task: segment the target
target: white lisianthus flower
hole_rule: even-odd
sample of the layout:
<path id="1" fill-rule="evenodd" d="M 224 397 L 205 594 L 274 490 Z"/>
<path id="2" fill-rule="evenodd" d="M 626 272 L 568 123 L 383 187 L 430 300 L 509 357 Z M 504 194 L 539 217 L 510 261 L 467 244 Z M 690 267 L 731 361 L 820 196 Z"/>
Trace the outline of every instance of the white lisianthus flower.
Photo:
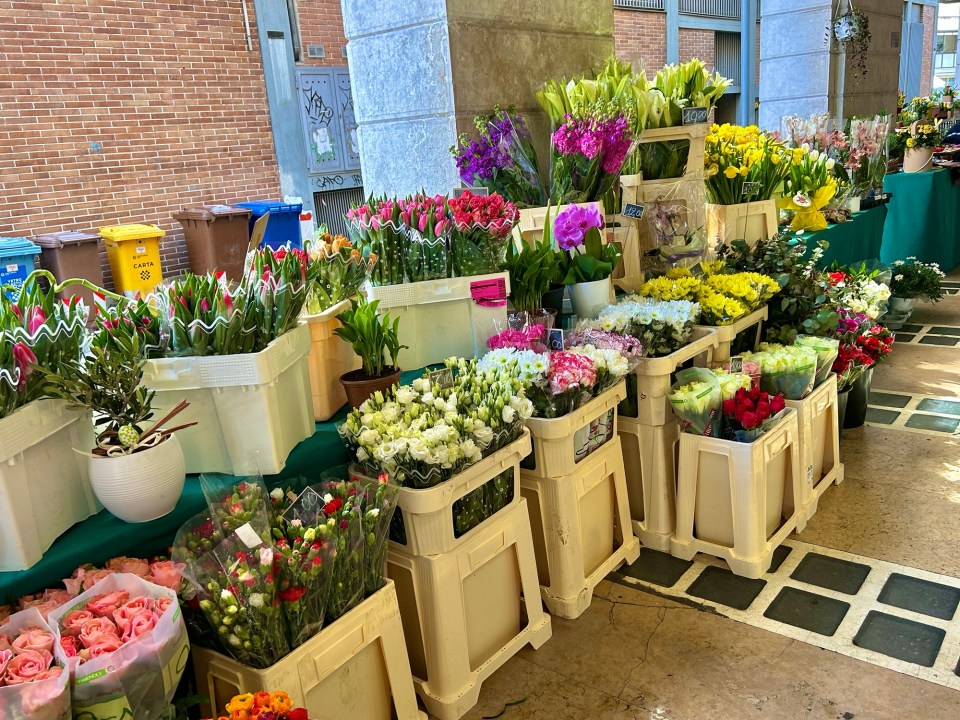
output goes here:
<path id="1" fill-rule="evenodd" d="M 356 455 L 358 461 L 362 462 L 366 462 L 370 457 L 367 451 L 363 447 L 357 448 Z"/>
<path id="2" fill-rule="evenodd" d="M 360 442 L 364 445 L 371 446 L 375 445 L 380 439 L 380 434 L 377 430 L 371 429 L 366 429 L 361 432 L 359 438 Z"/>
<path id="3" fill-rule="evenodd" d="M 508 405 L 503 408 L 502 413 L 502 417 L 504 422 L 508 423 L 512 423 L 516 415 L 516 412 L 513 407 Z"/>
<path id="4" fill-rule="evenodd" d="M 416 399 L 418 394 L 412 387 L 404 385 L 399 387 L 396 392 L 395 395 L 397 402 L 405 406 L 410 404 Z"/>
<path id="5" fill-rule="evenodd" d="M 248 602 L 251 607 L 258 608 L 262 607 L 264 604 L 264 597 L 262 593 L 251 593 L 248 597 Z"/>

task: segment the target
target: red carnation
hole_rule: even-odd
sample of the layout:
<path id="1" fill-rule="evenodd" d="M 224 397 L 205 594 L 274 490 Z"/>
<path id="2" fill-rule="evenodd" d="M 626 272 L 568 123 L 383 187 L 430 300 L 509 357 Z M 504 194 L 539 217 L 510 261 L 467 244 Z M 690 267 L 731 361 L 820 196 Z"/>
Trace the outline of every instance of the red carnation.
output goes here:
<path id="1" fill-rule="evenodd" d="M 293 587 L 280 591 L 279 595 L 282 600 L 288 602 L 294 602 L 300 599 L 306 592 L 304 587 Z"/>

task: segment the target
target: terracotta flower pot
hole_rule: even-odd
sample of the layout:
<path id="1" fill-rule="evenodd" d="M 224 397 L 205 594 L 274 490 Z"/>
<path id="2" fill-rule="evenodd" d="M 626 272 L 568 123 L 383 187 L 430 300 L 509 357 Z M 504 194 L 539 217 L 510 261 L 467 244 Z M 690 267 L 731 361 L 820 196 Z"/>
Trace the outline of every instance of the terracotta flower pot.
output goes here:
<path id="1" fill-rule="evenodd" d="M 340 376 L 340 381 L 344 388 L 348 403 L 352 408 L 357 408 L 375 392 L 387 390 L 400 380 L 401 372 L 400 368 L 394 369 L 389 367 L 390 372 L 374 378 L 366 376 L 362 369 L 350 371 Z"/>

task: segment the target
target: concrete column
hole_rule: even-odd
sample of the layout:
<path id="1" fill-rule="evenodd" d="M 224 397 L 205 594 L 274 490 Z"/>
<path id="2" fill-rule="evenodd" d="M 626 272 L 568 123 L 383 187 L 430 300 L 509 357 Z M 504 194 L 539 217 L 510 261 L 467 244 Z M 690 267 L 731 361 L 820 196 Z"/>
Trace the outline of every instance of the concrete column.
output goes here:
<path id="1" fill-rule="evenodd" d="M 514 2 L 507 0 L 406 0 L 402 3 L 385 3 L 374 0 L 342 0 L 344 20 L 365 190 L 375 193 L 406 194 L 423 188 L 429 192 L 446 192 L 460 183 L 450 150 L 459 132 L 470 129 L 474 115 L 490 111 L 495 104 L 516 106 L 527 118 L 542 149 L 546 147 L 548 128 L 533 94 L 546 79 L 587 73 L 613 54 L 613 9 L 610 0 L 569 0 Z"/>
<path id="2" fill-rule="evenodd" d="M 858 80 L 854 78 L 852 65 L 833 41 L 825 42 L 826 32 L 832 32 L 833 0 L 764 0 L 761 39 L 760 126 L 772 130 L 779 129 L 781 117 L 795 114 L 804 116 L 826 112 L 842 118 L 876 113 L 879 108 L 895 111 L 901 51 L 894 44 L 901 31 L 903 0 L 857 0 L 856 7 L 869 17 L 872 39 L 868 60 L 868 76 Z"/>

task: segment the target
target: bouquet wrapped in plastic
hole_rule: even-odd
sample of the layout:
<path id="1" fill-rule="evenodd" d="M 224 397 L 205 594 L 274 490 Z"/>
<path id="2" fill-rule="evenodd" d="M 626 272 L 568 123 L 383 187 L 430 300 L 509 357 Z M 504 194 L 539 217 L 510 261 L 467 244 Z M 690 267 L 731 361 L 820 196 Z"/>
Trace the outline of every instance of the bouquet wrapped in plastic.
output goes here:
<path id="1" fill-rule="evenodd" d="M 508 243 L 512 241 L 512 230 L 519 217 L 517 207 L 498 194 L 486 196 L 474 195 L 469 191 L 465 191 L 458 197 L 449 200 L 448 204 L 453 223 L 451 246 L 454 270 L 458 276 L 471 276 L 499 272 L 505 261 Z"/>
<path id="2" fill-rule="evenodd" d="M 332 528 L 337 529 L 336 538 L 335 562 L 328 600 L 327 613 L 331 621 L 339 618 L 362 601 L 366 584 L 364 561 L 365 533 L 363 511 L 363 488 L 358 483 L 332 479 L 320 483 L 312 487 L 322 494 L 325 514 Z"/>
<path id="3" fill-rule="evenodd" d="M 639 236 L 644 268 L 652 274 L 666 273 L 679 268 L 688 268 L 696 264 L 709 249 L 706 231 L 706 197 L 702 175 L 694 175 L 667 185 L 665 191 L 646 203 L 643 218 L 638 222 Z"/>
<path id="4" fill-rule="evenodd" d="M 9 616 L 0 627 L 0 716 L 6 720 L 70 720 L 72 716 L 70 685 L 70 673 L 65 663 L 55 662 L 54 655 L 55 635 L 36 608 L 29 608 Z"/>
<path id="5" fill-rule="evenodd" d="M 183 672 L 189 652 L 187 633 L 174 590 L 146 582 L 133 574 L 119 573 L 108 576 L 48 617 L 55 639 L 53 651 L 58 661 L 66 666 L 74 657 L 72 702 L 74 717 L 130 717 L 157 720 L 165 718 Z"/>
<path id="6" fill-rule="evenodd" d="M 552 202 L 563 204 L 591 202 L 601 200 L 617 181 L 626 159 L 636 145 L 628 117 L 614 106 L 600 102 L 589 106 L 585 111 L 566 115 L 561 125 L 555 129 L 551 137 L 552 146 L 550 176 Z"/>
<path id="7" fill-rule="evenodd" d="M 668 398 L 675 414 L 680 418 L 683 431 L 688 433 L 711 437 L 720 436 L 720 429 L 718 418 L 722 402 L 721 386 L 716 376 L 709 370 L 701 368 L 689 368 L 678 372 L 676 381 L 671 388 Z"/>
<path id="8" fill-rule="evenodd" d="M 616 305 L 610 306 L 601 311 L 597 320 L 580 323 L 578 330 L 593 328 L 610 332 L 628 334 L 640 342 L 648 357 L 656 357 L 672 353 L 687 344 L 700 311 L 699 304 L 686 301 L 669 301 L 659 302 L 636 296 L 629 296 L 626 300 Z"/>
<path id="9" fill-rule="evenodd" d="M 800 400 L 813 390 L 818 366 L 818 353 L 811 348 L 799 346 L 785 346 L 777 344 L 761 343 L 758 352 L 744 353 L 743 360 L 751 360 L 759 363 L 761 368 L 761 389 L 772 395 L 781 394 L 788 400 Z"/>
<path id="10" fill-rule="evenodd" d="M 450 236 L 453 226 L 447 214 L 446 199 L 443 195 L 428 196 L 422 193 L 397 201 L 405 241 L 403 245 L 403 258 L 405 277 L 408 282 L 418 282 L 453 277 L 450 249 Z"/>
<path id="11" fill-rule="evenodd" d="M 768 393 L 758 388 L 746 389 L 741 388 L 737 390 L 732 398 L 726 399 L 722 402 L 723 428 L 723 438 L 739 442 L 754 442 L 768 426 L 776 421 L 778 416 L 785 409 L 785 402 L 782 395 Z"/>
<path id="12" fill-rule="evenodd" d="M 727 400 L 733 397 L 739 389 L 751 390 L 753 384 L 753 380 L 749 374 L 743 373 L 732 373 L 718 370 L 714 370 L 713 373 L 720 385 L 722 400 Z"/>
<path id="13" fill-rule="evenodd" d="M 374 286 L 403 284 L 405 276 L 404 265 L 405 261 L 404 252 L 406 244 L 405 232 L 400 219 L 400 206 L 397 200 L 385 198 L 370 198 L 366 203 L 349 209 L 346 216 L 351 237 L 365 258 L 376 257 L 377 261 L 369 279 Z"/>
<path id="14" fill-rule="evenodd" d="M 799 335 L 794 343 L 798 346 L 813 349 L 817 354 L 817 367 L 815 381 L 815 388 L 824 382 L 832 371 L 832 367 L 838 355 L 840 342 L 838 339 L 815 336 Z"/>
<path id="15" fill-rule="evenodd" d="M 493 350 L 511 348 L 519 350 L 532 350 L 536 352 L 546 352 L 548 348 L 548 337 L 555 321 L 555 315 L 546 309 L 531 311 L 514 311 L 508 314 L 506 320 L 493 319 L 495 333 L 487 339 L 487 350 Z"/>
<path id="16" fill-rule="evenodd" d="M 321 313 L 340 302 L 354 296 L 377 263 L 377 254 L 370 253 L 365 258 L 347 237 L 341 235 L 335 236 L 328 232 L 326 226 L 322 225 L 312 240 L 305 245 L 304 249 L 314 270 L 308 290 L 308 297 L 305 310 L 309 314 Z"/>

